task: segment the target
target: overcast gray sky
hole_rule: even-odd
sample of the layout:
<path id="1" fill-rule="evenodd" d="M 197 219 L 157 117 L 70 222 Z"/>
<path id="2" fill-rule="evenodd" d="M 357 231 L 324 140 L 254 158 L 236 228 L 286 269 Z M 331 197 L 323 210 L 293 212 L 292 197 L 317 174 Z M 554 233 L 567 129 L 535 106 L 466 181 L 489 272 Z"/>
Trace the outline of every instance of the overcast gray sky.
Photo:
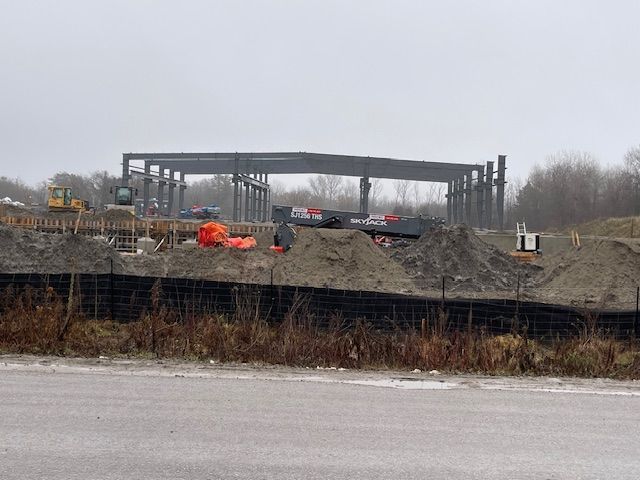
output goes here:
<path id="1" fill-rule="evenodd" d="M 626 149 L 640 143 L 640 1 L 327 1 L 16 1 L 0 0 L 0 174 L 34 183 L 60 170 L 87 172 L 100 168 L 119 173 L 122 151 L 304 151 L 379 156 L 438 161 L 483 162 L 505 153 L 511 175 L 525 176 L 530 167 L 561 148 L 591 151 L 604 163 L 619 163 Z"/>

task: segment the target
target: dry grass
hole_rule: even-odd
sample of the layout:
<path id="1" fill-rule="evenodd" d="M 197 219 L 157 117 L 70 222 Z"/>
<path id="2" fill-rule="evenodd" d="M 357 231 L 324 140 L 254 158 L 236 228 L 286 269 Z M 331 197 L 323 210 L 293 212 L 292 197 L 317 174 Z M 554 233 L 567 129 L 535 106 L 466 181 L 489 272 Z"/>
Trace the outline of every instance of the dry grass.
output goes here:
<path id="1" fill-rule="evenodd" d="M 611 217 L 613 218 L 598 219 L 565 229 L 567 234 L 572 230 L 576 230 L 582 235 L 589 235 L 622 238 L 640 238 L 640 217 Z"/>
<path id="2" fill-rule="evenodd" d="M 223 362 L 241 362 L 279 364 L 297 366 L 331 366 L 353 368 L 414 369 L 495 374 L 517 374 L 628 378 L 640 379 L 640 352 L 634 342 L 621 342 L 605 336 L 588 326 L 577 338 L 544 344 L 519 335 L 489 336 L 470 328 L 464 332 L 446 332 L 446 314 L 439 312 L 436 319 L 424 319 L 421 330 L 386 332 L 379 332 L 364 320 L 350 326 L 336 316 L 327 328 L 319 328 L 307 310 L 304 300 L 298 301 L 281 324 L 272 326 L 259 317 L 251 301 L 242 302 L 235 316 L 206 315 L 178 318 L 175 312 L 164 309 L 155 300 L 153 310 L 136 322 L 124 324 L 103 320 L 88 320 L 76 312 L 67 312 L 66 304 L 51 291 L 39 292 L 28 290 L 18 293 L 8 290 L 0 298 L 0 347 L 3 352 L 91 356 L 150 356 L 191 359 L 213 359 Z"/>

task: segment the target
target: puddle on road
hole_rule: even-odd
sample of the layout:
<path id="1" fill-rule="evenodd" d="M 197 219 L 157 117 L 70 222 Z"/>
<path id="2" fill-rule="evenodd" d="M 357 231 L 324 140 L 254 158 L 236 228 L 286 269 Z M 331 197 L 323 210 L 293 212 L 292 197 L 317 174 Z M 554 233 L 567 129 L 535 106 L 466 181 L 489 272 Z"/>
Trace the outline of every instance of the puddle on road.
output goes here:
<path id="1" fill-rule="evenodd" d="M 408 378 L 395 379 L 391 378 L 392 379 L 370 380 L 344 380 L 343 383 L 353 384 L 358 385 L 371 386 L 412 390 L 448 390 L 457 387 L 459 384 L 441 381 L 427 380 Z"/>

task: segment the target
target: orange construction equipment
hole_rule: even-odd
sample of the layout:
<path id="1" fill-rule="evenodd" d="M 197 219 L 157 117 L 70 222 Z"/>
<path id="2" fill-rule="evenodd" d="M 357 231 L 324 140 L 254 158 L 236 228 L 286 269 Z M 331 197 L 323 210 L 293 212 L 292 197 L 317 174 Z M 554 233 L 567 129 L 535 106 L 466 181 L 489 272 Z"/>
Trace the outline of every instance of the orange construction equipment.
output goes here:
<path id="1" fill-rule="evenodd" d="M 228 227 L 224 225 L 213 222 L 208 222 L 200 227 L 198 233 L 198 243 L 200 247 L 229 247 L 241 249 L 248 249 L 256 247 L 257 244 L 255 239 L 251 236 L 243 237 L 228 237 Z"/>

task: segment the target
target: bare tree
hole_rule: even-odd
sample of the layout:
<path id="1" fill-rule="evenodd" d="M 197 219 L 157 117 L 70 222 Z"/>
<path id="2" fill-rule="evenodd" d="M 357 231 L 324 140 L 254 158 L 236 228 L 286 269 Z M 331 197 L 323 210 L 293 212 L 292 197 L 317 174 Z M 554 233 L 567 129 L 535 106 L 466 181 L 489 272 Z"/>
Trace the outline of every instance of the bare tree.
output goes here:
<path id="1" fill-rule="evenodd" d="M 629 149 L 626 153 L 624 159 L 625 169 L 627 170 L 631 180 L 633 195 L 633 205 L 632 210 L 635 215 L 640 214 L 640 146 Z"/>
<path id="2" fill-rule="evenodd" d="M 334 205 L 340 190 L 343 181 L 343 177 L 331 175 L 318 175 L 309 178 L 308 182 L 313 196 L 316 202 L 321 206 L 330 206 Z"/>
<path id="3" fill-rule="evenodd" d="M 383 185 L 381 179 L 375 178 L 370 180 L 371 185 L 369 193 L 369 204 L 374 207 L 378 206 L 381 200 L 381 196 L 383 188 Z"/>
<path id="4" fill-rule="evenodd" d="M 411 182 L 408 180 L 394 180 L 393 184 L 396 195 L 396 205 L 405 208 L 407 207 L 409 190 Z"/>

